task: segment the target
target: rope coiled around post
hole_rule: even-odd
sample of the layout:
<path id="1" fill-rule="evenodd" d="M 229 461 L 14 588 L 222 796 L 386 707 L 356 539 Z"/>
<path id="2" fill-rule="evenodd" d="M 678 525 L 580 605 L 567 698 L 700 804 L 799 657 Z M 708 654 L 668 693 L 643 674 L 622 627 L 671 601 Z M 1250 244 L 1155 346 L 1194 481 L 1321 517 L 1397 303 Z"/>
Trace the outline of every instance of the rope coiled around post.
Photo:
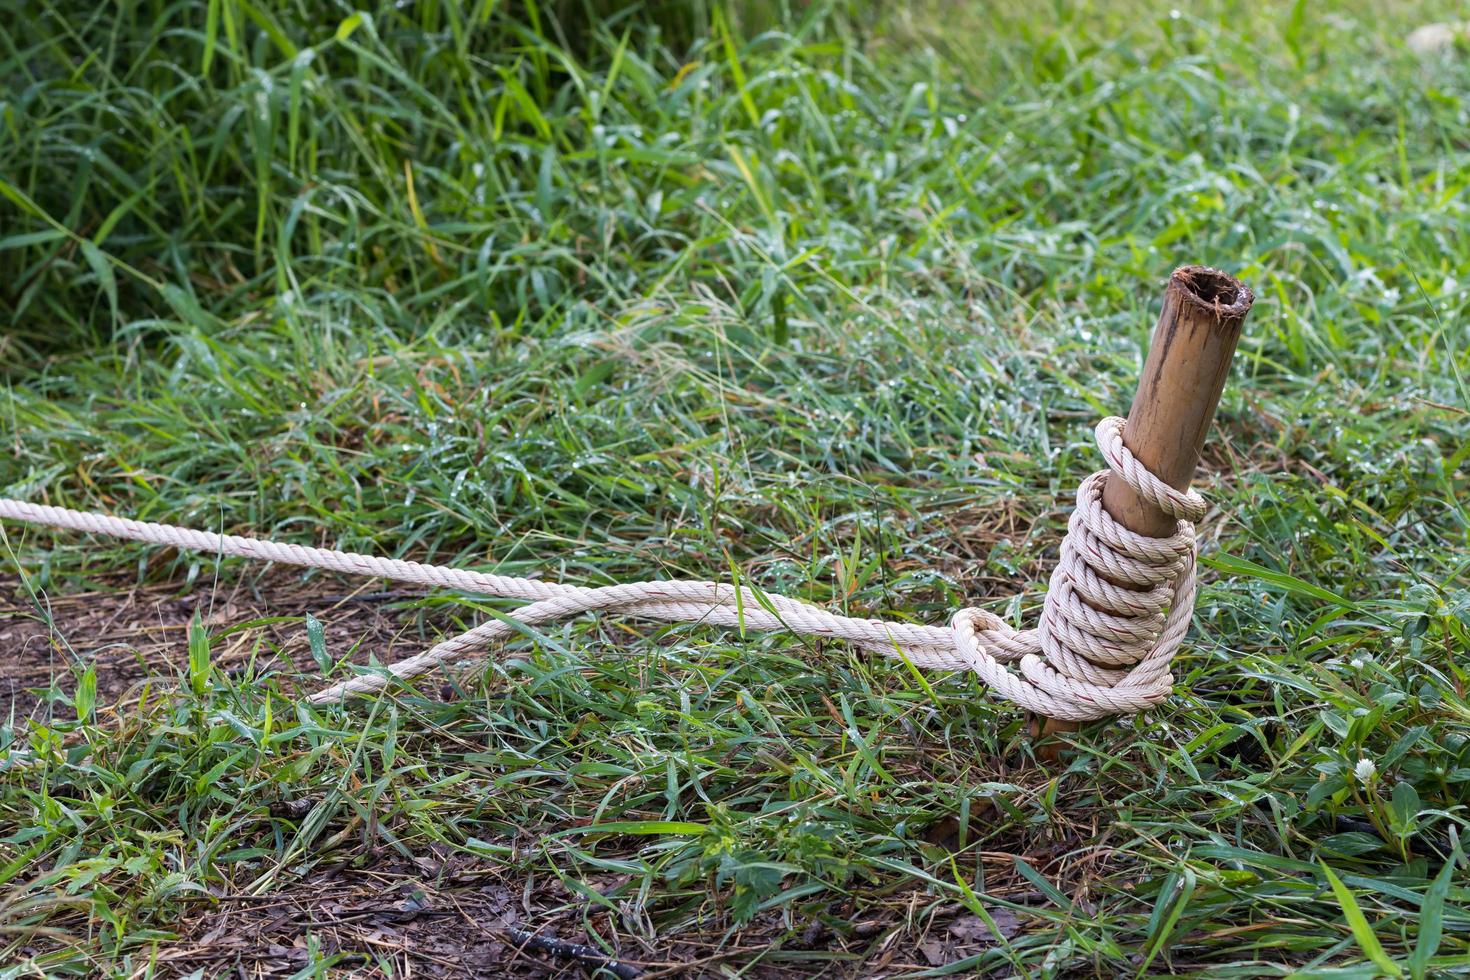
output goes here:
<path id="1" fill-rule="evenodd" d="M 312 703 L 325 703 L 385 689 L 393 678 L 408 679 L 518 633 L 518 625 L 531 626 L 591 611 L 607 611 L 644 619 L 730 626 L 838 639 L 926 668 L 972 670 L 1004 699 L 1051 718 L 1077 722 L 1140 711 L 1164 701 L 1172 691 L 1171 662 L 1187 631 L 1194 606 L 1197 548 L 1194 526 L 1206 509 L 1198 493 L 1177 491 L 1144 468 L 1122 442 L 1123 419 L 1107 417 L 1096 428 L 1097 443 L 1108 466 L 1082 482 L 1036 629 L 1018 631 L 987 611 L 971 608 L 959 610 L 946 628 L 834 615 L 808 603 L 712 581 L 653 581 L 589 588 L 206 532 L 0 498 L 0 518 L 94 533 L 198 552 L 276 562 L 531 602 L 514 613 L 514 621 L 495 619 L 375 673 L 361 674 L 311 695 Z M 1115 522 L 1102 506 L 1102 492 L 1110 472 L 1178 521 L 1175 535 L 1162 539 L 1140 535 Z"/>

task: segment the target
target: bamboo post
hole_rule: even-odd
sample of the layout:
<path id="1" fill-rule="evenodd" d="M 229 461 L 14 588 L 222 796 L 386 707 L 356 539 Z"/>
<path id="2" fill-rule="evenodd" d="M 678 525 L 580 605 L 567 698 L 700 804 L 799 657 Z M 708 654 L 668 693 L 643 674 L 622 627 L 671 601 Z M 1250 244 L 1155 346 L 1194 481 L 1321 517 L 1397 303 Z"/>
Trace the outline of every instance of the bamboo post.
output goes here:
<path id="1" fill-rule="evenodd" d="M 1189 486 L 1224 386 L 1244 321 L 1255 296 L 1245 284 L 1218 269 L 1187 265 L 1173 271 L 1166 288 L 1163 306 L 1122 436 L 1125 444 L 1140 462 L 1166 482 L 1180 491 Z M 1174 533 L 1175 521 L 1118 479 L 1110 477 L 1103 490 L 1102 506 L 1115 520 L 1139 534 L 1163 538 Z M 1037 718 L 1032 730 L 1040 739 L 1057 732 L 1076 731 L 1077 723 Z M 1042 756 L 1054 759 L 1058 747 L 1055 742 L 1043 747 Z"/>

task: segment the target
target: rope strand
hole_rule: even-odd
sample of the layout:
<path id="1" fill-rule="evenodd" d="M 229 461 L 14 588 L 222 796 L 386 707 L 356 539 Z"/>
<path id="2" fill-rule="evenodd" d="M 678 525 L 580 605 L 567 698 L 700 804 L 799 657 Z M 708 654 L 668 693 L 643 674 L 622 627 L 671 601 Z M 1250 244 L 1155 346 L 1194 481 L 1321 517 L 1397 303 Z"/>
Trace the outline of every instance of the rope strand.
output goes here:
<path id="1" fill-rule="evenodd" d="M 406 680 L 517 633 L 516 623 L 530 626 L 593 611 L 609 611 L 640 619 L 733 626 L 838 639 L 926 668 L 972 670 L 998 694 L 1017 705 L 1055 719 L 1081 721 L 1144 710 L 1165 700 L 1173 690 L 1170 664 L 1187 631 L 1194 604 L 1197 547 L 1193 524 L 1206 511 L 1203 499 L 1193 491 L 1179 492 L 1150 473 L 1122 443 L 1123 419 L 1107 417 L 1096 427 L 1097 444 L 1109 467 L 1083 481 L 1036 629 L 1018 631 L 987 611 L 971 608 L 958 611 L 947 628 L 834 615 L 809 603 L 721 583 L 702 581 L 653 581 L 588 588 L 189 529 L 0 498 L 0 518 L 207 553 L 281 563 L 530 602 L 515 612 L 515 623 L 496 619 L 388 666 L 385 673 L 361 674 L 311 695 L 314 704 L 383 690 L 395 678 Z M 1102 491 L 1110 472 L 1178 521 L 1175 535 L 1163 539 L 1140 535 L 1115 522 L 1101 505 Z"/>

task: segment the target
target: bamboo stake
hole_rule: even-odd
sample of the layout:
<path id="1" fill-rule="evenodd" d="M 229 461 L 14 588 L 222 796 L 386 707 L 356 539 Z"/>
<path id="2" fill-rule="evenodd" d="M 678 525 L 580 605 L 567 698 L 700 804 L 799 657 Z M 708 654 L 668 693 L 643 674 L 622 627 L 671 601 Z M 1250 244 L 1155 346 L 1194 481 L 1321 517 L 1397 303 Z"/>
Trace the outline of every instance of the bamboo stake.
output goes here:
<path id="1" fill-rule="evenodd" d="M 1174 270 L 1166 288 L 1163 305 L 1133 403 L 1123 431 L 1124 444 L 1149 470 L 1178 490 L 1188 488 L 1225 383 L 1244 320 L 1254 301 L 1254 293 L 1243 283 L 1222 271 L 1202 266 L 1187 266 Z M 1172 535 L 1176 523 L 1120 480 L 1111 477 L 1103 490 L 1102 505 L 1114 519 L 1135 532 L 1156 538 Z M 1078 729 L 1078 724 L 1038 718 L 1032 732 L 1039 737 Z M 1055 742 L 1043 747 L 1042 756 L 1054 759 L 1058 747 Z"/>

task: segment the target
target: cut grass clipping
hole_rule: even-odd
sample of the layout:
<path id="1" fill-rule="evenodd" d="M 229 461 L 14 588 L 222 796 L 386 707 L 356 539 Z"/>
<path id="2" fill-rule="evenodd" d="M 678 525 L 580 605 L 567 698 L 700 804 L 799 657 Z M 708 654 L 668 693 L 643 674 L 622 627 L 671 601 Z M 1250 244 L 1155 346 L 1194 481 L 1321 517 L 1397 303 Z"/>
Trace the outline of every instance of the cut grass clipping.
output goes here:
<path id="1" fill-rule="evenodd" d="M 932 675 L 808 640 L 681 625 L 649 634 L 609 616 L 527 631 L 478 671 L 435 674 L 366 705 L 309 709 L 296 695 L 515 608 L 7 526 L 0 546 L 0 976 L 509 975 L 630 968 L 647 975 L 1428 976 L 1470 972 L 1470 896 L 1462 838 L 1470 780 L 1467 350 L 1470 61 L 1452 52 L 1421 62 L 1400 41 L 1419 23 L 1455 18 L 1446 3 L 984 4 L 405 4 L 373 10 L 239 2 L 82 4 L 39 0 L 10 13 L 0 39 L 0 494 L 153 520 L 582 583 L 721 575 L 851 613 L 937 623 L 974 602 L 1019 625 L 1034 617 L 1077 480 L 1098 465 L 1089 426 L 1128 407 L 1163 277 L 1182 260 L 1230 268 L 1259 292 L 1197 481 L 1211 500 L 1196 628 L 1168 705 L 1075 734 L 1058 764 L 1038 765 L 1021 716 L 986 697 L 968 674 Z"/>

